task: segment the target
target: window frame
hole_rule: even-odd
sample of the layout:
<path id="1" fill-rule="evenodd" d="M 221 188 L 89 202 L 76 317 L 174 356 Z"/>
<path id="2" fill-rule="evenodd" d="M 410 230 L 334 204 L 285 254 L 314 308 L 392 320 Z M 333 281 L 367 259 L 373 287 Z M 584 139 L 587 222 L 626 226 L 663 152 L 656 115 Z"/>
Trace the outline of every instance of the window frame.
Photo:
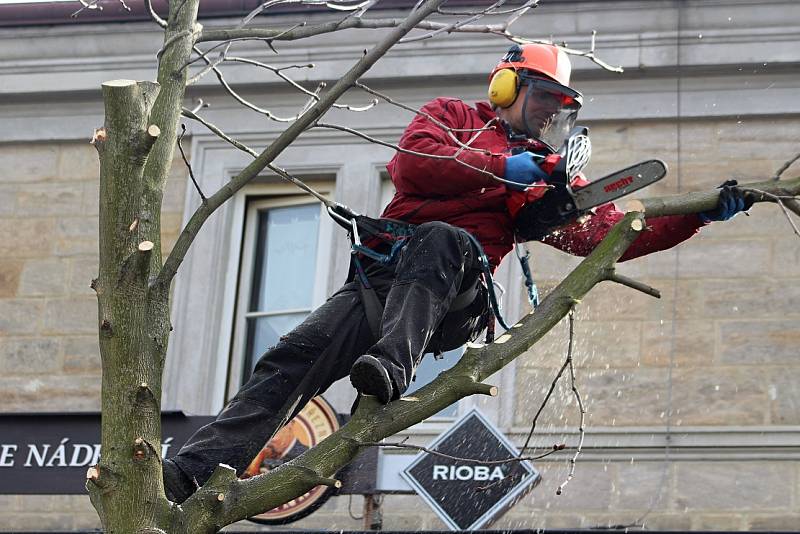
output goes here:
<path id="1" fill-rule="evenodd" d="M 232 397 L 242 384 L 245 369 L 247 342 L 247 325 L 254 273 L 260 211 L 265 209 L 318 204 L 320 212 L 314 274 L 314 287 L 312 293 L 312 299 L 308 312 L 309 313 L 325 302 L 330 262 L 331 222 L 322 203 L 308 195 L 298 194 L 285 195 L 272 193 L 258 194 L 253 190 L 245 192 L 240 258 L 235 310 L 233 315 L 228 370 L 226 398 Z M 332 188 L 329 184 L 319 188 L 329 194 Z"/>

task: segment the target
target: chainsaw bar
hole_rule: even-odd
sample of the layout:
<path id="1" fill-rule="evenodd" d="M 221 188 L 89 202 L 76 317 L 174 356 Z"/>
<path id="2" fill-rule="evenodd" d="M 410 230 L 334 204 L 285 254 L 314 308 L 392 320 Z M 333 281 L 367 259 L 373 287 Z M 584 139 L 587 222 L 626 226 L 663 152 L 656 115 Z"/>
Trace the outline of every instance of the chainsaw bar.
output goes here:
<path id="1" fill-rule="evenodd" d="M 650 185 L 662 179 L 667 174 L 667 166 L 663 161 L 655 159 L 641 162 L 593 181 L 586 186 L 571 190 L 576 210 L 581 212 L 617 199 Z"/>

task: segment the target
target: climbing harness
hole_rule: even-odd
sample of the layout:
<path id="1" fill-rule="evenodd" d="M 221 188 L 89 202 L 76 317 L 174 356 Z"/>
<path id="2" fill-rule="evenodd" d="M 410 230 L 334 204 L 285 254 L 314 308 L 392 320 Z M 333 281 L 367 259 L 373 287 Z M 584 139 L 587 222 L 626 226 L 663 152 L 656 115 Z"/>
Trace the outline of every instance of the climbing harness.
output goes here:
<path id="1" fill-rule="evenodd" d="M 359 255 L 363 255 L 385 266 L 393 265 L 400 252 L 414 232 L 416 225 L 390 219 L 376 219 L 357 214 L 343 205 L 337 204 L 327 208 L 328 214 L 341 226 L 347 230 L 351 245 L 351 255 L 371 330 L 377 339 L 379 335 L 379 324 L 382 313 L 382 307 L 375 291 L 369 281 Z M 490 263 L 480 243 L 472 234 L 462 229 L 478 252 L 478 260 L 487 290 L 492 315 L 506 331 L 510 328 L 501 313 L 494 285 Z M 471 303 L 477 295 L 477 285 L 458 295 L 450 308 L 451 312 L 462 309 Z M 361 237 L 362 232 L 372 238 L 379 239 L 389 251 L 383 253 L 363 244 Z M 489 320 L 487 339 L 493 338 L 493 321 Z"/>

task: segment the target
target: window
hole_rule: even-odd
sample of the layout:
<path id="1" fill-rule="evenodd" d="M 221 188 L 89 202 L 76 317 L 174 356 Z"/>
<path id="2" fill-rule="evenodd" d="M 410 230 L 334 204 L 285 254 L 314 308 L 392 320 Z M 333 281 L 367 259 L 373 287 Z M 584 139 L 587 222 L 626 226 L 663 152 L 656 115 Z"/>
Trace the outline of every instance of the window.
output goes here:
<path id="1" fill-rule="evenodd" d="M 257 361 L 267 348 L 276 344 L 281 336 L 302 322 L 305 318 L 324 299 L 324 271 L 328 261 L 323 256 L 329 248 L 324 245 L 321 229 L 326 222 L 322 215 L 321 204 L 305 195 L 293 196 L 248 199 L 246 211 L 237 308 L 229 385 L 230 391 L 236 391 L 241 384 L 248 379 Z"/>

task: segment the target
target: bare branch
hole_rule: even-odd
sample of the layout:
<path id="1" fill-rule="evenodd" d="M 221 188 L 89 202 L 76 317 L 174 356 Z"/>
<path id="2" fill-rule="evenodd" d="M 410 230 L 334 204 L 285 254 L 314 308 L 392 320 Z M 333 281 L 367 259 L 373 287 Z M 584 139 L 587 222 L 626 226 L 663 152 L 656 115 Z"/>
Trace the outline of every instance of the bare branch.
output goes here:
<path id="1" fill-rule="evenodd" d="M 788 201 L 793 203 L 793 211 L 797 213 L 794 208 L 800 206 L 795 196 L 778 195 L 754 188 L 742 188 L 743 191 L 747 191 L 761 195 L 761 199 L 771 201 L 777 203 L 783 212 L 786 218 L 790 224 L 795 234 L 800 238 L 800 231 L 793 220 L 785 203 Z"/>
<path id="2" fill-rule="evenodd" d="M 152 4 L 152 0 L 145 0 L 145 5 L 150 15 L 154 22 L 156 22 L 159 26 L 163 28 L 167 28 L 167 22 L 158 15 L 155 11 Z"/>
<path id="3" fill-rule="evenodd" d="M 183 107 L 182 115 L 201 123 L 208 128 L 211 132 L 240 150 L 244 151 L 253 157 L 257 157 L 258 153 L 242 143 L 230 137 L 214 124 L 197 115 L 194 110 L 189 110 Z"/>
<path id="4" fill-rule="evenodd" d="M 499 0 L 487 8 L 481 11 L 473 13 L 464 21 L 458 21 L 448 25 L 445 25 L 424 35 L 405 38 L 399 42 L 405 43 L 429 39 L 434 37 L 442 33 L 450 33 L 458 30 L 481 18 L 496 7 L 499 7 L 506 3 L 507 0 Z"/>
<path id="5" fill-rule="evenodd" d="M 573 456 L 570 461 L 570 470 L 566 480 L 556 489 L 556 495 L 562 495 L 563 489 L 574 477 L 577 459 L 582 449 L 585 436 L 585 420 L 586 410 L 583 404 L 581 396 L 576 386 L 574 363 L 572 355 L 574 332 L 574 308 L 569 314 L 570 343 L 568 349 L 567 361 L 569 365 L 571 389 L 576 399 L 580 412 L 579 435 L 580 433 L 579 443 Z"/>
<path id="6" fill-rule="evenodd" d="M 268 110 L 260 107 L 250 102 L 239 95 L 227 82 L 219 68 L 206 57 L 204 55 L 202 58 L 210 67 L 225 90 L 237 101 L 244 106 L 277 122 L 291 122 L 295 121 L 307 111 L 310 103 L 313 99 L 309 101 L 297 115 L 290 117 L 280 117 Z M 321 90 L 324 87 L 318 87 L 317 92 Z"/>
<path id="7" fill-rule="evenodd" d="M 606 279 L 634 289 L 656 298 L 661 298 L 661 294 L 660 291 L 648 285 L 623 275 L 618 274 L 614 268 L 608 270 Z"/>
<path id="8" fill-rule="evenodd" d="M 782 174 L 793 164 L 800 158 L 800 152 L 798 154 L 786 161 L 779 169 L 773 177 L 774 180 L 779 180 Z"/>
<path id="9" fill-rule="evenodd" d="M 381 140 L 359 131 L 345 126 L 328 123 L 316 122 L 313 127 L 333 129 L 349 133 L 366 140 L 372 143 L 388 147 L 402 153 L 432 159 L 447 160 L 456 162 L 470 169 L 485 175 L 499 182 L 519 186 L 520 184 L 505 179 L 496 175 L 489 170 L 477 167 L 457 158 L 465 150 L 485 152 L 484 150 L 466 146 L 461 149 L 452 156 L 431 154 L 413 151 L 403 148 L 396 144 Z M 554 186 L 546 184 L 531 184 L 526 186 L 526 189 L 533 188 L 543 188 L 550 189 Z"/>
<path id="10" fill-rule="evenodd" d="M 482 460 L 473 458 L 459 457 L 450 455 L 422 446 L 410 444 L 403 442 L 363 442 L 358 444 L 359 447 L 385 447 L 409 449 L 425 452 L 432 455 L 457 461 L 482 465 L 503 465 L 511 463 L 516 463 L 524 461 L 533 461 L 541 459 L 568 448 L 563 444 L 556 444 L 552 446 L 550 450 L 542 454 L 534 456 L 518 456 L 502 460 Z"/>
<path id="11" fill-rule="evenodd" d="M 296 121 L 289 126 L 284 132 L 251 163 L 228 183 L 208 199 L 208 203 L 200 206 L 194 213 L 176 241 L 155 282 L 161 288 L 168 288 L 197 233 L 211 214 L 220 206 L 254 178 L 303 132 L 322 116 L 354 83 L 398 41 L 422 20 L 437 9 L 446 0 L 426 0 L 423 7 L 412 12 L 409 17 L 371 49 L 346 73 L 333 85 L 327 93 Z"/>
<path id="12" fill-rule="evenodd" d="M 602 272 L 619 258 L 640 233 L 631 223 L 642 219 L 642 214 L 630 213 L 611 230 L 600 245 L 555 289 L 545 298 L 535 313 L 525 316 L 512 331 L 500 336 L 494 343 L 477 348 L 471 346 L 454 367 L 442 372 L 435 380 L 414 392 L 415 402 L 393 402 L 383 406 L 367 397 L 363 399 L 351 420 L 331 436 L 280 468 L 259 476 L 239 481 L 230 481 L 228 485 L 231 505 L 214 519 L 227 523 L 269 509 L 311 488 L 298 469 L 285 469 L 286 466 L 303 467 L 323 476 L 331 476 L 358 453 L 362 443 L 374 443 L 434 414 L 459 399 L 474 392 L 473 384 L 483 380 L 510 362 L 542 337 L 574 307 L 574 302 L 581 298 L 602 279 Z M 188 516 L 200 503 L 200 494 L 207 494 L 206 485 L 182 505 Z"/>
<path id="13" fill-rule="evenodd" d="M 185 164 L 188 169 L 190 177 L 204 205 L 207 201 L 207 199 L 203 193 L 195 177 L 191 166 L 184 152 L 182 145 L 182 141 L 185 134 L 186 130 L 185 124 L 181 124 L 181 133 L 178 138 L 177 143 L 181 156 Z"/>

